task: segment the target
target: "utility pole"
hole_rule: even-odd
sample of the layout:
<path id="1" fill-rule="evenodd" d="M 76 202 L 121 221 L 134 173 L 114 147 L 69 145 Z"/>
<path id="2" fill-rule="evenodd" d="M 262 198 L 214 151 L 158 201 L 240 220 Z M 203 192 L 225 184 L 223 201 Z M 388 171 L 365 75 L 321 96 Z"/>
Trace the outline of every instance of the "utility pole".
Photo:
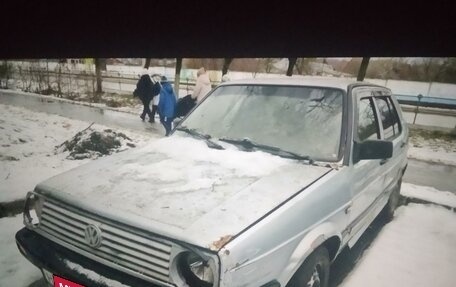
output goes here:
<path id="1" fill-rule="evenodd" d="M 415 110 L 415 114 L 413 122 L 414 125 L 415 123 L 419 109 L 420 103 L 421 103 L 421 99 L 423 98 L 422 94 L 420 94 L 417 96 L 418 100 L 418 104 Z"/>
<path id="2" fill-rule="evenodd" d="M 180 81 L 180 76 L 182 65 L 182 58 L 176 58 L 175 76 L 174 83 L 174 88 L 176 97 L 179 99 Z"/>
<path id="3" fill-rule="evenodd" d="M 357 81 L 363 81 L 365 77 L 367 69 L 369 63 L 370 57 L 363 57 L 360 67 L 358 72 Z"/>

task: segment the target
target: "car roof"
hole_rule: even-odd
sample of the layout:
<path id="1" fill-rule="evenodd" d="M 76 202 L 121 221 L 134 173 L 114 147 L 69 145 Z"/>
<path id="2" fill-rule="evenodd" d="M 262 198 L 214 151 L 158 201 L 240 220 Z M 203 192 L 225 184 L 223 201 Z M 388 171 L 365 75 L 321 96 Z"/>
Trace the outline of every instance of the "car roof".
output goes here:
<path id="1" fill-rule="evenodd" d="M 311 86 L 331 88 L 336 88 L 344 90 L 347 90 L 350 85 L 364 85 L 380 87 L 380 86 L 367 82 L 359 82 L 349 78 L 318 77 L 300 76 L 287 77 L 283 77 L 267 78 L 247 79 L 239 80 L 234 80 L 222 83 L 220 85 L 282 85 L 305 86 Z"/>

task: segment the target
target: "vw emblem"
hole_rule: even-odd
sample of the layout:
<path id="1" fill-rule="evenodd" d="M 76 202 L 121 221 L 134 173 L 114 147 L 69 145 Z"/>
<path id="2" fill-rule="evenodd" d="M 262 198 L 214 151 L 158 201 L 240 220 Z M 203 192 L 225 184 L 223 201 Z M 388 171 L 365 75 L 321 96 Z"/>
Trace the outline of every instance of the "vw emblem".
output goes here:
<path id="1" fill-rule="evenodd" d="M 96 226 L 92 224 L 87 225 L 84 230 L 85 238 L 86 241 L 89 245 L 90 246 L 94 248 L 98 248 L 101 244 L 102 237 L 101 234 L 101 230 Z"/>

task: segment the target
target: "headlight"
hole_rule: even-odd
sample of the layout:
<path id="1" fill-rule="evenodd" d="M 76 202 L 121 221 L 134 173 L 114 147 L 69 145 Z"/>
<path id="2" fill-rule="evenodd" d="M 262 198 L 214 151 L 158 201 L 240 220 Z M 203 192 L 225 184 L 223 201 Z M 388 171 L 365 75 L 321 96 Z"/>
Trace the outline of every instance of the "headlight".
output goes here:
<path id="1" fill-rule="evenodd" d="M 38 196 L 35 193 L 29 192 L 26 197 L 25 205 L 24 210 L 24 223 L 27 227 L 31 228 L 35 228 L 39 226 L 41 217 L 41 213 L 43 204 L 43 199 Z"/>
<path id="2" fill-rule="evenodd" d="M 180 257 L 178 261 L 178 268 L 181 275 L 186 282 L 190 287 L 210 287 L 214 286 L 214 272 L 206 260 L 205 260 L 198 255 L 192 252 L 184 252 Z"/>

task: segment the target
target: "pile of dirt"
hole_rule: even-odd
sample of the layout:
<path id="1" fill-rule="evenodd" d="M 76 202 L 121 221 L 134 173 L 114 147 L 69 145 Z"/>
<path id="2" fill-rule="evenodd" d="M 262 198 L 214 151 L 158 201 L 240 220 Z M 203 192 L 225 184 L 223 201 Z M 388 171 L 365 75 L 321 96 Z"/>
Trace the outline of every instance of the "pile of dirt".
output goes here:
<path id="1" fill-rule="evenodd" d="M 89 158 L 96 158 L 118 152 L 129 147 L 135 147 L 135 145 L 129 137 L 124 134 L 119 132 L 115 132 L 110 129 L 106 129 L 102 131 L 98 131 L 91 128 L 92 125 L 84 130 L 77 133 L 72 139 L 68 140 L 56 147 L 56 153 L 69 152 L 67 159 L 79 160 Z"/>

